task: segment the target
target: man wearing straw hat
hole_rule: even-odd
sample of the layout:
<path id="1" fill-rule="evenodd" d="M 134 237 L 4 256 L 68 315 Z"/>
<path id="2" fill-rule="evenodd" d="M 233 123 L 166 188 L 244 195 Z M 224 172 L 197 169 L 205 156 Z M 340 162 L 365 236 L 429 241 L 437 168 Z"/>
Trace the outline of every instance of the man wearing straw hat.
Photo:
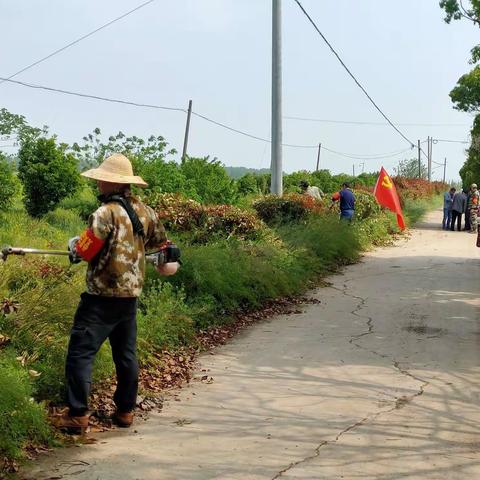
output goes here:
<path id="1" fill-rule="evenodd" d="M 81 300 L 75 315 L 69 343 L 66 362 L 67 402 L 69 411 L 57 419 L 55 425 L 72 433 L 83 433 L 88 426 L 88 401 L 94 357 L 106 339 L 110 341 L 117 378 L 117 386 L 114 398 L 116 409 L 114 420 L 120 427 L 128 427 L 132 424 L 138 386 L 138 365 L 136 357 L 136 318 L 137 300 L 143 288 L 145 265 L 145 251 L 158 251 L 164 248 L 167 239 L 164 228 L 153 210 L 131 194 L 130 185 L 148 186 L 142 178 L 134 175 L 131 163 L 124 155 L 116 153 L 109 157 L 97 168 L 83 172 L 83 176 L 97 181 L 102 205 L 90 216 L 87 230 L 79 237 L 71 240 L 69 244 L 73 261 L 87 260 L 86 291 L 81 296 Z M 179 266 L 177 262 L 158 265 L 156 270 L 162 275 L 173 275 Z"/>

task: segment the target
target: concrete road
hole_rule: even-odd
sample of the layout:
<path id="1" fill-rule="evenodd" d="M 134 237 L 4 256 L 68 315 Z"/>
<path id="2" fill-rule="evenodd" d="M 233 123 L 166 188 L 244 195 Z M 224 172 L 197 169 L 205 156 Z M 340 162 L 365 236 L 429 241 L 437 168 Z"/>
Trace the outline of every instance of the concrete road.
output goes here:
<path id="1" fill-rule="evenodd" d="M 332 286 L 313 292 L 322 304 L 305 306 L 302 314 L 281 316 L 251 328 L 212 355 L 202 356 L 199 374 L 213 376 L 213 383 L 196 382 L 179 393 L 180 401 L 169 400 L 163 410 L 127 433 L 117 431 L 100 436 L 97 444 L 67 449 L 37 463 L 24 477 L 29 479 L 128 480 L 219 479 L 223 480 L 306 479 L 390 480 L 397 479 L 480 479 L 480 345 L 479 290 L 480 256 L 473 235 L 461 232 L 444 232 L 438 228 L 441 214 L 434 212 L 414 232 L 409 240 L 401 240 L 396 246 L 372 252 L 360 263 L 331 278 Z"/>

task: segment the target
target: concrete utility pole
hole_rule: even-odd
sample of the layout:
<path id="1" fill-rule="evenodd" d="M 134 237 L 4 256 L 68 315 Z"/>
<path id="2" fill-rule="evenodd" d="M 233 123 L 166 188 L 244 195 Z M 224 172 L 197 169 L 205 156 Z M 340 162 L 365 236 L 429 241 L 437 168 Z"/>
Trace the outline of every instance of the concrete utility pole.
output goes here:
<path id="1" fill-rule="evenodd" d="M 187 115 L 187 119 L 185 133 L 183 148 L 182 157 L 181 156 L 182 162 L 186 160 L 187 156 L 188 140 L 189 136 L 190 124 L 192 109 L 192 100 L 189 100 L 189 103 Z"/>
<path id="2" fill-rule="evenodd" d="M 271 193 L 281 196 L 283 193 L 283 180 L 282 176 L 283 172 L 282 163 L 282 66 L 281 43 L 281 0 L 272 0 L 272 113 L 271 136 Z"/>
<path id="3" fill-rule="evenodd" d="M 429 183 L 431 181 L 432 167 L 432 140 L 430 136 L 428 136 L 427 142 L 428 148 L 427 152 L 428 151 L 427 155 L 428 159 L 428 168 L 427 166 L 428 174 L 428 179 Z"/>
<path id="4" fill-rule="evenodd" d="M 355 177 L 355 164 L 352 165 L 353 171 L 353 177 Z"/>
<path id="5" fill-rule="evenodd" d="M 420 140 L 418 140 L 418 178 L 421 178 L 421 147 Z"/>
<path id="6" fill-rule="evenodd" d="M 445 158 L 444 163 L 443 181 L 444 184 L 446 180 L 446 172 L 447 158 Z"/>
<path id="7" fill-rule="evenodd" d="M 317 160 L 316 167 L 316 171 L 319 171 L 320 160 L 321 150 L 321 145 L 323 144 L 319 143 L 318 149 Z"/>

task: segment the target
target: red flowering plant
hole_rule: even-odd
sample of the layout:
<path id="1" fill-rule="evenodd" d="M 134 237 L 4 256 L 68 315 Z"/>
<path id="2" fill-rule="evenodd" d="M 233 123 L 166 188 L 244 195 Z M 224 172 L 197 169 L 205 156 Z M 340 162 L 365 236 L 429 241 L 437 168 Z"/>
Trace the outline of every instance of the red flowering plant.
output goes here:
<path id="1" fill-rule="evenodd" d="M 251 240 L 259 238 L 263 233 L 265 226 L 262 221 L 258 219 L 255 214 L 230 205 L 203 205 L 193 200 L 187 199 L 179 195 L 171 194 L 159 194 L 149 199 L 149 204 L 154 208 L 168 230 L 179 232 L 192 232 L 194 242 L 205 243 L 214 236 L 228 238 L 233 236 L 240 239 Z"/>

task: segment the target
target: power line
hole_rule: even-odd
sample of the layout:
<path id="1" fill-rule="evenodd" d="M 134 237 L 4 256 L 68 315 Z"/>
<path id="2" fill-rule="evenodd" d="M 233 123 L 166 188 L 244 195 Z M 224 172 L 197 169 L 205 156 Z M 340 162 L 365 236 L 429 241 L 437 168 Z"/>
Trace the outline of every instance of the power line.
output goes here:
<path id="1" fill-rule="evenodd" d="M 392 122 L 389 118 L 380 108 L 357 79 L 341 58 L 334 48 L 321 31 L 300 2 L 299 0 L 294 0 L 305 15 L 318 33 L 336 57 L 340 63 L 351 77 L 357 85 L 363 92 L 372 104 L 394 130 L 411 145 L 412 149 L 415 147 L 414 143 L 399 130 Z"/>
<path id="2" fill-rule="evenodd" d="M 180 112 L 187 113 L 187 110 L 183 108 L 164 106 L 153 104 L 136 102 L 77 92 L 35 84 L 31 84 L 26 82 L 0 77 L 0 79 L 8 82 L 14 84 L 29 88 L 83 98 L 137 107 Z M 370 160 L 389 158 L 411 150 L 407 149 L 395 152 L 390 152 L 379 154 L 372 154 L 372 155 L 348 153 L 341 152 L 322 146 L 322 149 L 334 154 L 348 158 Z M 191 111 L 193 115 L 210 123 L 230 131 L 255 140 L 270 144 L 271 140 L 246 132 L 210 118 L 198 112 Z M 319 144 L 311 145 L 305 145 L 284 143 L 283 146 L 292 148 L 309 149 L 317 149 Z"/>
<path id="3" fill-rule="evenodd" d="M 390 152 L 382 154 L 374 154 L 370 155 L 360 154 L 348 154 L 329 149 L 322 145 L 322 149 L 334 154 L 342 156 L 353 159 L 366 160 L 377 160 L 391 158 L 410 151 L 413 150 L 410 148 L 394 152 Z"/>
<path id="4" fill-rule="evenodd" d="M 98 100 L 113 103 L 117 103 L 131 106 L 148 108 L 183 112 L 186 113 L 186 109 L 173 107 L 162 106 L 151 104 L 140 103 L 118 99 L 109 98 L 97 95 L 86 94 L 67 90 L 50 87 L 41 85 L 28 83 L 17 80 L 13 80 L 5 77 L 0 77 L 0 81 L 5 81 L 23 86 L 29 88 L 64 94 L 67 95 Z"/>
<path id="5" fill-rule="evenodd" d="M 52 52 L 46 56 L 19 70 L 5 79 L 1 79 L 0 84 L 1 84 L 8 80 L 9 80 L 31 68 L 77 44 L 83 40 L 106 28 L 111 25 L 135 12 L 151 3 L 156 0 L 149 0 L 131 10 L 121 15 L 106 23 L 92 31 L 84 35 L 62 47 Z"/>
<path id="6" fill-rule="evenodd" d="M 389 124 L 384 122 L 355 121 L 345 120 L 322 119 L 306 117 L 292 116 L 284 116 L 285 119 L 292 120 L 315 122 L 326 123 L 353 125 L 383 126 L 389 126 Z M 434 127 L 468 127 L 468 124 L 426 123 L 397 123 L 396 126 L 411 126 Z"/>
<path id="7" fill-rule="evenodd" d="M 268 143 L 271 143 L 271 140 L 254 135 L 237 129 L 207 117 L 199 113 L 192 111 L 192 114 L 208 122 L 216 125 L 223 128 L 239 134 L 256 140 Z"/>

